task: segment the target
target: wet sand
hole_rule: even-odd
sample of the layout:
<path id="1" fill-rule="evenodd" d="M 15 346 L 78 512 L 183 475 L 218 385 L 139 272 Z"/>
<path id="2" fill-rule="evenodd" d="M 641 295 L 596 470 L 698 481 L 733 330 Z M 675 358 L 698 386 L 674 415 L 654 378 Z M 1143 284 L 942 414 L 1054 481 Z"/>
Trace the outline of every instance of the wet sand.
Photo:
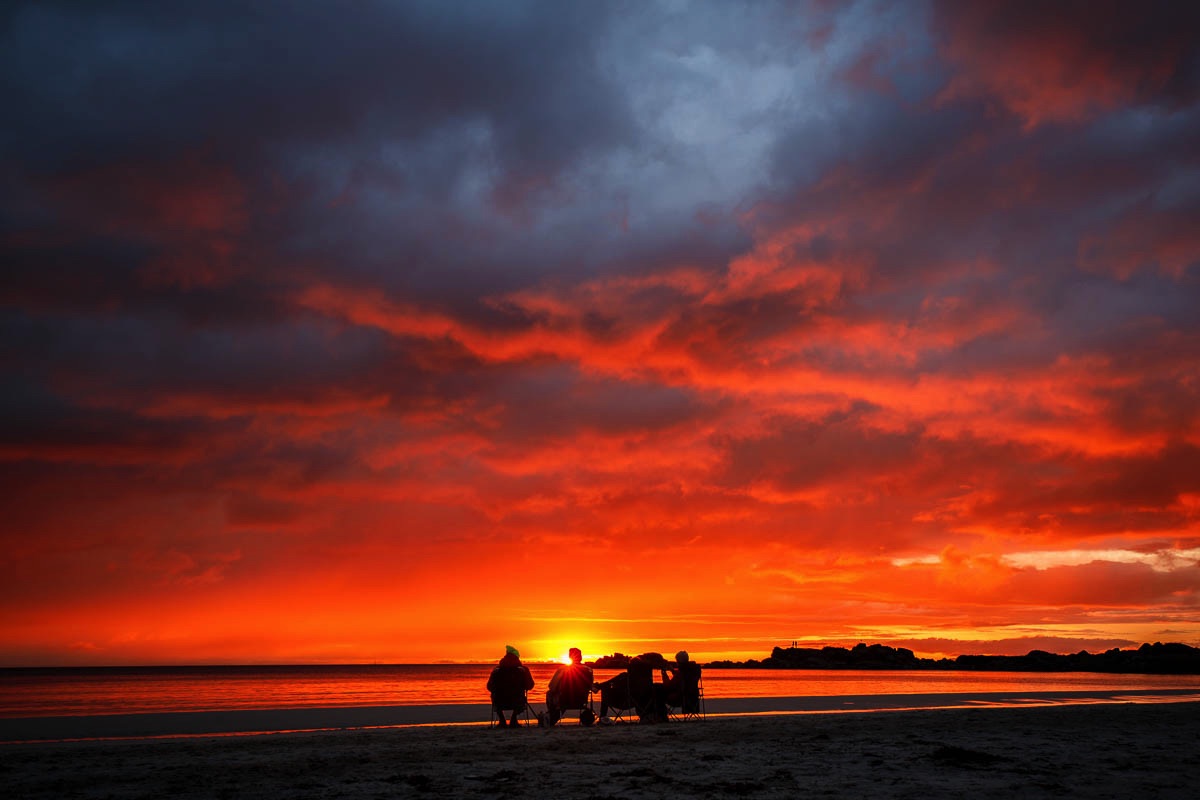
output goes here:
<path id="1" fill-rule="evenodd" d="M 7 744 L 0 747 L 0 782 L 7 798 L 131 797 L 232 798 L 492 797 L 503 794 L 580 798 L 861 796 L 892 797 L 994 796 L 1119 798 L 1138 797 L 1195 798 L 1200 754 L 1200 702 L 1119 704 L 1078 704 L 1024 708 L 985 708 L 713 717 L 703 721 L 582 727 L 572 724 L 544 730 L 533 727 L 513 731 L 477 725 L 412 727 L 238 736 Z"/>
<path id="2" fill-rule="evenodd" d="M 489 718 L 491 708 L 486 704 L 458 704 L 450 705 L 399 705 L 356 707 L 323 707 L 144 713 L 20 718 L 0 718 L 0 744 L 17 741 L 98 738 L 141 738 L 188 735 L 289 732 L 414 725 L 475 723 Z M 1200 694 L 1194 689 L 1157 689 L 1126 691 L 1060 691 L 845 695 L 786 697 L 708 698 L 706 706 L 709 715 L 798 713 L 803 712 L 900 710 L 1000 705 L 1021 706 L 1074 703 L 1123 702 L 1200 701 Z M 534 710 L 544 709 L 544 705 L 534 704 Z"/>

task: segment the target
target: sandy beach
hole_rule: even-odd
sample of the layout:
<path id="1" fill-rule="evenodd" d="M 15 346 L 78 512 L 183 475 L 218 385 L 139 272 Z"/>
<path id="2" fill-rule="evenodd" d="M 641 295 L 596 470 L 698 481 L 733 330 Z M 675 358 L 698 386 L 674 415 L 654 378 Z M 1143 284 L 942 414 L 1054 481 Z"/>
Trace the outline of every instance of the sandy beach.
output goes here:
<path id="1" fill-rule="evenodd" d="M 237 736 L 10 744 L 0 747 L 0 778 L 7 798 L 102 798 L 107 797 L 274 798 L 492 797 L 503 794 L 580 798 L 853 796 L 870 797 L 992 796 L 1121 798 L 1130 797 L 1192 798 L 1197 794 L 1195 765 L 1200 762 L 1200 703 L 1078 704 L 1030 708 L 992 708 L 712 717 L 705 721 L 584 728 L 576 725 L 508 731 L 479 725 L 431 726 Z"/>

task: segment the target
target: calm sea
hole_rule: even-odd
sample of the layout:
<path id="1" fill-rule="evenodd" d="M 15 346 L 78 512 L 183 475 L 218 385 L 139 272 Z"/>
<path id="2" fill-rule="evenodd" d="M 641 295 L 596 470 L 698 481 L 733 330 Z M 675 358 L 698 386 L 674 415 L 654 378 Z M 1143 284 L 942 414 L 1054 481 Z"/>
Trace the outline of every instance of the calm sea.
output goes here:
<path id="1" fill-rule="evenodd" d="M 0 718 L 162 712 L 487 703 L 485 684 L 491 665 L 245 666 L 241 667 L 0 669 Z M 793 697 L 1020 692 L 1151 692 L 1161 690 L 1190 690 L 1200 693 L 1200 676 L 1111 675 L 1090 673 L 1014 673 L 996 672 L 724 670 L 709 669 L 703 673 L 707 698 Z M 536 684 L 533 696 L 539 700 L 556 665 L 530 665 Z M 597 670 L 597 680 L 603 680 L 616 672 Z"/>

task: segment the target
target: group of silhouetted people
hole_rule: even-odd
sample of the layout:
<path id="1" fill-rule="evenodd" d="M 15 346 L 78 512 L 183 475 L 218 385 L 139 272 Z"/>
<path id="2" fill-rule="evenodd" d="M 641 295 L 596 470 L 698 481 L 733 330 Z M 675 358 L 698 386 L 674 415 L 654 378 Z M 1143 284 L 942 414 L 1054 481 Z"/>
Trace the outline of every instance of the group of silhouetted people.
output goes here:
<path id="1" fill-rule="evenodd" d="M 537 715 L 539 726 L 554 726 L 562 717 L 564 712 L 578 710 L 581 724 L 589 726 L 597 720 L 590 704 L 590 692 L 599 691 L 601 700 L 600 720 L 610 722 L 609 711 L 633 710 L 642 722 L 658 722 L 667 720 L 669 708 L 680 708 L 686 715 L 699 713 L 701 669 L 684 650 L 678 652 L 674 663 L 669 662 L 659 653 L 646 653 L 632 658 L 624 671 L 603 682 L 595 683 L 593 670 L 582 662 L 582 652 L 574 647 L 569 650 L 569 663 L 559 667 L 551 678 L 546 693 L 546 711 Z M 505 654 L 493 669 L 487 684 L 493 711 L 500 727 L 518 727 L 518 716 L 529 708 L 527 694 L 535 685 L 530 671 L 520 660 L 518 649 L 508 644 Z M 654 670 L 661 674 L 661 683 L 654 682 Z"/>

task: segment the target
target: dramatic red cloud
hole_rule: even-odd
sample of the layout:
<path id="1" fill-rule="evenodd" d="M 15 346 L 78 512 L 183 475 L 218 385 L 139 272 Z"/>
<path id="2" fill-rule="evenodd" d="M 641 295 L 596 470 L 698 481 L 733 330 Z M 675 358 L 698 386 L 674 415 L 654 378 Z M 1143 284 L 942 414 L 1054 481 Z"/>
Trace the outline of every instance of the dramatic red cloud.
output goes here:
<path id="1" fill-rule="evenodd" d="M 216 6 L 182 22 L 168 11 L 125 32 L 147 38 L 124 59 L 99 22 L 82 10 L 18 13 L 0 51 L 23 93 L 0 197 L 9 279 L 0 295 L 4 412 L 0 426 L 0 664 L 471 660 L 490 658 L 508 641 L 533 658 L 684 647 L 701 659 L 761 657 L 780 644 L 894 643 L 927 655 L 1095 650 L 1163 639 L 1200 644 L 1200 254 L 1194 11 L 1164 3 L 1133 15 L 1118 4 L 934 3 L 932 16 L 820 3 L 785 25 L 773 17 L 729 24 L 714 3 L 677 30 L 658 19 L 608 19 L 605 4 L 485 25 L 452 4 L 434 20 L 410 5 L 363 7 L 363 23 L 334 42 L 306 16 L 276 22 L 270 58 L 237 49 L 243 24 Z M 67 71 L 38 59 L 51 41 L 91 68 Z M 280 70 L 283 51 L 311 54 L 302 66 Z M 58 14 L 87 20 L 34 34 Z M 143 87 L 134 102 L 104 87 Z"/>

